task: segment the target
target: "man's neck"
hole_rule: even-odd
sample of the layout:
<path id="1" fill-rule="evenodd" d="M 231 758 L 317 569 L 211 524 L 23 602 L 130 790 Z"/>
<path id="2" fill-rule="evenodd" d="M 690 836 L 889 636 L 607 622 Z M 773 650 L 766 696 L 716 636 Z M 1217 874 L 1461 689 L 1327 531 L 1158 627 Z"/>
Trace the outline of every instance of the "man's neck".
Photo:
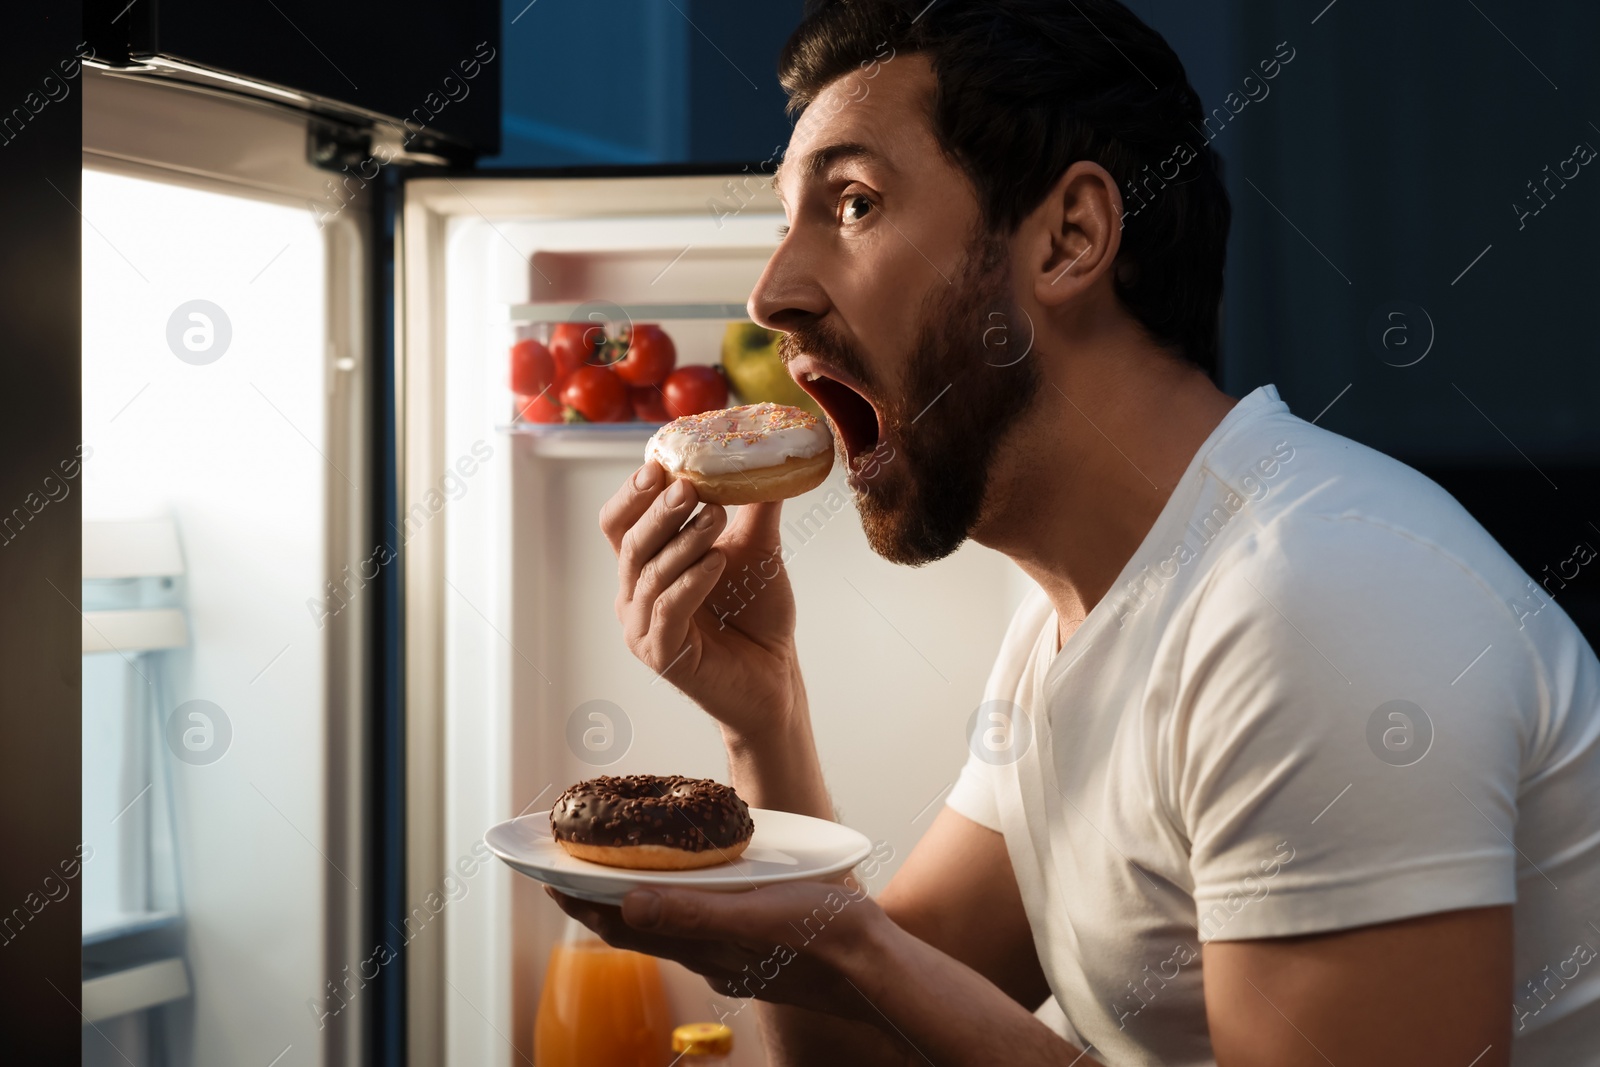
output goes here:
<path id="1" fill-rule="evenodd" d="M 1116 352 L 1103 348 L 1097 355 L 1047 360 L 1038 397 L 1027 415 L 1010 431 L 992 470 L 990 489 L 974 539 L 1009 556 L 1042 587 L 1058 613 L 1062 645 L 1108 590 L 1148 533 L 1199 448 L 1238 401 L 1218 390 L 1202 371 L 1165 356 L 1158 349 L 1129 343 Z"/>

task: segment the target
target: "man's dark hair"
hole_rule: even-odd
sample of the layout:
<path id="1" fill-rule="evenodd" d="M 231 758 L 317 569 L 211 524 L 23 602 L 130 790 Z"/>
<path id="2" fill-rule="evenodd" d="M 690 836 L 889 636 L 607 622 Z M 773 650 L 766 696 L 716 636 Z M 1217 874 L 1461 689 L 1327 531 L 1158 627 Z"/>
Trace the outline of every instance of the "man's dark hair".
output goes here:
<path id="1" fill-rule="evenodd" d="M 793 114 L 803 110 L 832 80 L 856 70 L 866 74 L 891 55 L 924 54 L 938 80 L 932 103 L 932 127 L 945 153 L 964 171 L 977 190 L 984 224 L 992 232 L 1011 234 L 1074 161 L 1099 162 L 1119 184 L 1125 215 L 1118 264 L 1133 264 L 1132 278 L 1113 277 L 1117 298 L 1161 346 L 1176 348 L 1215 377 L 1219 311 L 1231 207 L 1220 173 L 1221 163 L 1201 129 L 1202 106 L 1177 56 L 1160 35 L 1116 0 L 879 0 L 824 0 L 814 3 L 782 52 L 778 72 Z"/>

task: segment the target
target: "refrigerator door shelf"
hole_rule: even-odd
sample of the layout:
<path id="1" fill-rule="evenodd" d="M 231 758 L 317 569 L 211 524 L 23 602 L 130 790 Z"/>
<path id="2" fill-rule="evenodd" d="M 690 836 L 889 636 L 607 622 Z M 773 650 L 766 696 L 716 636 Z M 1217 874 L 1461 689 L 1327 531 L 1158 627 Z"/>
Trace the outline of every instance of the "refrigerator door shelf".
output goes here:
<path id="1" fill-rule="evenodd" d="M 187 967 L 182 958 L 166 958 L 87 979 L 82 986 L 82 1010 L 85 1026 L 186 998 L 191 994 L 192 988 Z"/>
<path id="2" fill-rule="evenodd" d="M 82 613 L 82 652 L 86 654 L 113 651 L 124 653 L 182 648 L 189 644 L 188 628 L 183 611 L 176 608 L 87 611 Z"/>

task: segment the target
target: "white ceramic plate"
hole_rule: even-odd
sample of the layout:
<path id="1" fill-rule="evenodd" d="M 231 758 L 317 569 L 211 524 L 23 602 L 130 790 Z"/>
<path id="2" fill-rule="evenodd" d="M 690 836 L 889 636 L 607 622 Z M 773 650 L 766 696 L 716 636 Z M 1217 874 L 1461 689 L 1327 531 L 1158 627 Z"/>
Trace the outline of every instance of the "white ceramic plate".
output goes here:
<path id="1" fill-rule="evenodd" d="M 491 827 L 483 838 L 492 851 L 517 871 L 573 897 L 599 903 L 618 904 L 629 890 L 646 885 L 676 886 L 717 891 L 739 891 L 777 883 L 820 878 L 850 869 L 871 854 L 871 843 L 864 835 L 840 824 L 787 812 L 754 808 L 749 811 L 756 828 L 749 846 L 735 862 L 697 870 L 644 871 L 610 867 L 573 857 L 551 838 L 548 811 L 518 817 Z"/>

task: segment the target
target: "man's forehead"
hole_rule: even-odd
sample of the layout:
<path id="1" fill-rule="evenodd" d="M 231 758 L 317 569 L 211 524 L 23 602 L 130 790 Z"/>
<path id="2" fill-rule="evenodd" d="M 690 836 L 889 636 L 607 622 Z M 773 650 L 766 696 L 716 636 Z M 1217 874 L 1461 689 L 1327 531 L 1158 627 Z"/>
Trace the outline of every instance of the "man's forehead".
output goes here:
<path id="1" fill-rule="evenodd" d="M 783 183 L 785 176 L 790 176 L 790 180 L 803 183 L 812 179 L 824 171 L 835 162 L 848 159 L 860 159 L 877 164 L 890 171 L 895 169 L 885 154 L 866 142 L 852 140 L 842 140 L 829 142 L 813 148 L 806 149 L 798 159 L 787 157 L 774 172 L 773 181 L 780 199 L 783 199 Z"/>
<path id="2" fill-rule="evenodd" d="M 857 70 L 832 81 L 803 112 L 784 159 L 774 173 L 773 184 L 781 200 L 785 183 L 804 184 L 834 163 L 846 159 L 863 159 L 892 171 L 897 148 L 918 136 L 928 136 L 926 106 L 933 84 L 931 68 L 921 55 L 908 55 L 877 66 L 871 78 Z"/>

